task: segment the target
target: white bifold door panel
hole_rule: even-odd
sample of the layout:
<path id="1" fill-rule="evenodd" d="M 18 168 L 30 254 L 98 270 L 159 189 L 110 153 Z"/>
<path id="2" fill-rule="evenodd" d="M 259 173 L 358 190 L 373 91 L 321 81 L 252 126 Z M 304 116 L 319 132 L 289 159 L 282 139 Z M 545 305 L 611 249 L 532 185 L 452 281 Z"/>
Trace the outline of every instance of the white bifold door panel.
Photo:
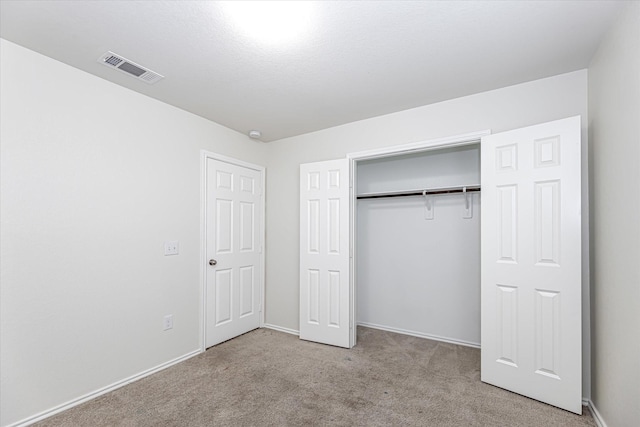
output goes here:
<path id="1" fill-rule="evenodd" d="M 206 348 L 260 327 L 262 265 L 261 244 L 261 232 L 262 192 L 261 171 L 209 158 L 207 162 L 206 215 L 206 251 L 207 255 L 206 276 Z"/>
<path id="2" fill-rule="evenodd" d="M 482 216 L 481 293 L 481 379 L 486 382 L 573 412 L 581 413 L 581 359 L 581 155 L 580 116 L 483 137 L 481 146 Z"/>
<path id="3" fill-rule="evenodd" d="M 336 160 L 300 165 L 300 339 L 350 348 L 350 307 L 349 202 L 349 168 L 347 159 Z"/>

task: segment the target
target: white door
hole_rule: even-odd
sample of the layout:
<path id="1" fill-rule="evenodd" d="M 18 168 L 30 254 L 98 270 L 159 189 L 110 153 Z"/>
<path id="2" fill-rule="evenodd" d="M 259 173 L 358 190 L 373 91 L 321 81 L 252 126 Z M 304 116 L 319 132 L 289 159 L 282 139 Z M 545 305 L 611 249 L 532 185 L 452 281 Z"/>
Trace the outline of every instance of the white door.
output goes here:
<path id="1" fill-rule="evenodd" d="M 207 158 L 206 173 L 206 318 L 206 348 L 260 327 L 261 306 L 262 254 L 261 242 L 262 186 L 262 171 L 226 162 Z"/>
<path id="2" fill-rule="evenodd" d="M 481 377 L 483 381 L 576 413 L 581 413 L 581 184 L 581 165 L 580 116 L 484 137 L 481 144 L 482 216 L 481 354 Z"/>
<path id="3" fill-rule="evenodd" d="M 349 237 L 349 168 L 347 159 L 336 160 L 300 165 L 300 339 L 349 348 L 353 345 L 350 341 L 350 278 Z"/>

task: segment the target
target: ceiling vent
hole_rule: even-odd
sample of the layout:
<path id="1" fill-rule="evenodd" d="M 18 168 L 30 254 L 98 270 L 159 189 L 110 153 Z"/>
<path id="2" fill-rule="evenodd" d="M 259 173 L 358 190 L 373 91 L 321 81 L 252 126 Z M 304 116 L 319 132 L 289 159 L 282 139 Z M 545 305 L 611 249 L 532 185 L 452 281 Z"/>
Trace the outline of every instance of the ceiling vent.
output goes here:
<path id="1" fill-rule="evenodd" d="M 155 83 L 165 77 L 133 62 L 128 60 L 121 56 L 109 51 L 103 55 L 97 61 L 108 67 L 117 69 L 122 72 L 130 75 L 149 84 Z"/>

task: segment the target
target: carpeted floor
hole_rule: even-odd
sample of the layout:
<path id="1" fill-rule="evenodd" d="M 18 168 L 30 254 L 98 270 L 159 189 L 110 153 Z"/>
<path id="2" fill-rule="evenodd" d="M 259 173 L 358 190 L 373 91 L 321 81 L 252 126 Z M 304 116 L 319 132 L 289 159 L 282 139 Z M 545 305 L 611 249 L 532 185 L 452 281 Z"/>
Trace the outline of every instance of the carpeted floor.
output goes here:
<path id="1" fill-rule="evenodd" d="M 297 337 L 267 329 L 257 330 L 214 347 L 198 356 L 41 422 L 36 426 L 291 426 L 326 425 L 349 426 L 595 426 L 594 420 L 587 409 L 579 416 L 480 382 L 480 352 L 476 349 L 359 327 L 357 346 L 350 350 L 301 341 Z"/>

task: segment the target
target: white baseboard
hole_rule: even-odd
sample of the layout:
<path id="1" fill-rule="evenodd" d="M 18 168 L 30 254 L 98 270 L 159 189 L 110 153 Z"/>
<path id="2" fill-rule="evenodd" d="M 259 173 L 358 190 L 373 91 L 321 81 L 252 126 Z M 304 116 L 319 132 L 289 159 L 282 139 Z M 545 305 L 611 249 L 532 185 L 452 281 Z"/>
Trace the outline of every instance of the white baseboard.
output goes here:
<path id="1" fill-rule="evenodd" d="M 423 333 L 414 331 L 380 325 L 364 322 L 358 322 L 357 325 L 401 334 L 443 342 L 459 345 L 476 348 L 480 348 L 480 344 L 478 343 L 471 342 L 433 335 Z"/>
<path id="2" fill-rule="evenodd" d="M 286 333 L 294 335 L 299 336 L 299 331 L 297 330 L 292 329 L 279 326 L 271 324 L 264 324 L 263 327 L 266 328 Z"/>
<path id="3" fill-rule="evenodd" d="M 363 322 L 358 322 L 357 325 L 391 332 L 423 338 L 444 342 L 460 345 L 476 348 L 480 348 L 480 344 L 471 342 L 432 335 L 396 328 Z M 296 330 L 266 323 L 262 327 L 274 330 L 294 335 L 299 336 L 300 332 Z"/>
<path id="4" fill-rule="evenodd" d="M 587 406 L 591 413 L 597 426 L 598 427 L 607 427 L 607 425 L 601 415 L 596 408 L 593 402 L 589 399 L 583 399 L 583 405 Z"/>
<path id="5" fill-rule="evenodd" d="M 11 424 L 5 427 L 22 427 L 30 425 L 76 406 L 122 387 L 167 368 L 188 359 L 201 353 L 201 349 L 198 349 L 179 357 L 146 370 L 122 380 L 84 395 L 77 398 L 34 415 L 17 422 Z"/>

